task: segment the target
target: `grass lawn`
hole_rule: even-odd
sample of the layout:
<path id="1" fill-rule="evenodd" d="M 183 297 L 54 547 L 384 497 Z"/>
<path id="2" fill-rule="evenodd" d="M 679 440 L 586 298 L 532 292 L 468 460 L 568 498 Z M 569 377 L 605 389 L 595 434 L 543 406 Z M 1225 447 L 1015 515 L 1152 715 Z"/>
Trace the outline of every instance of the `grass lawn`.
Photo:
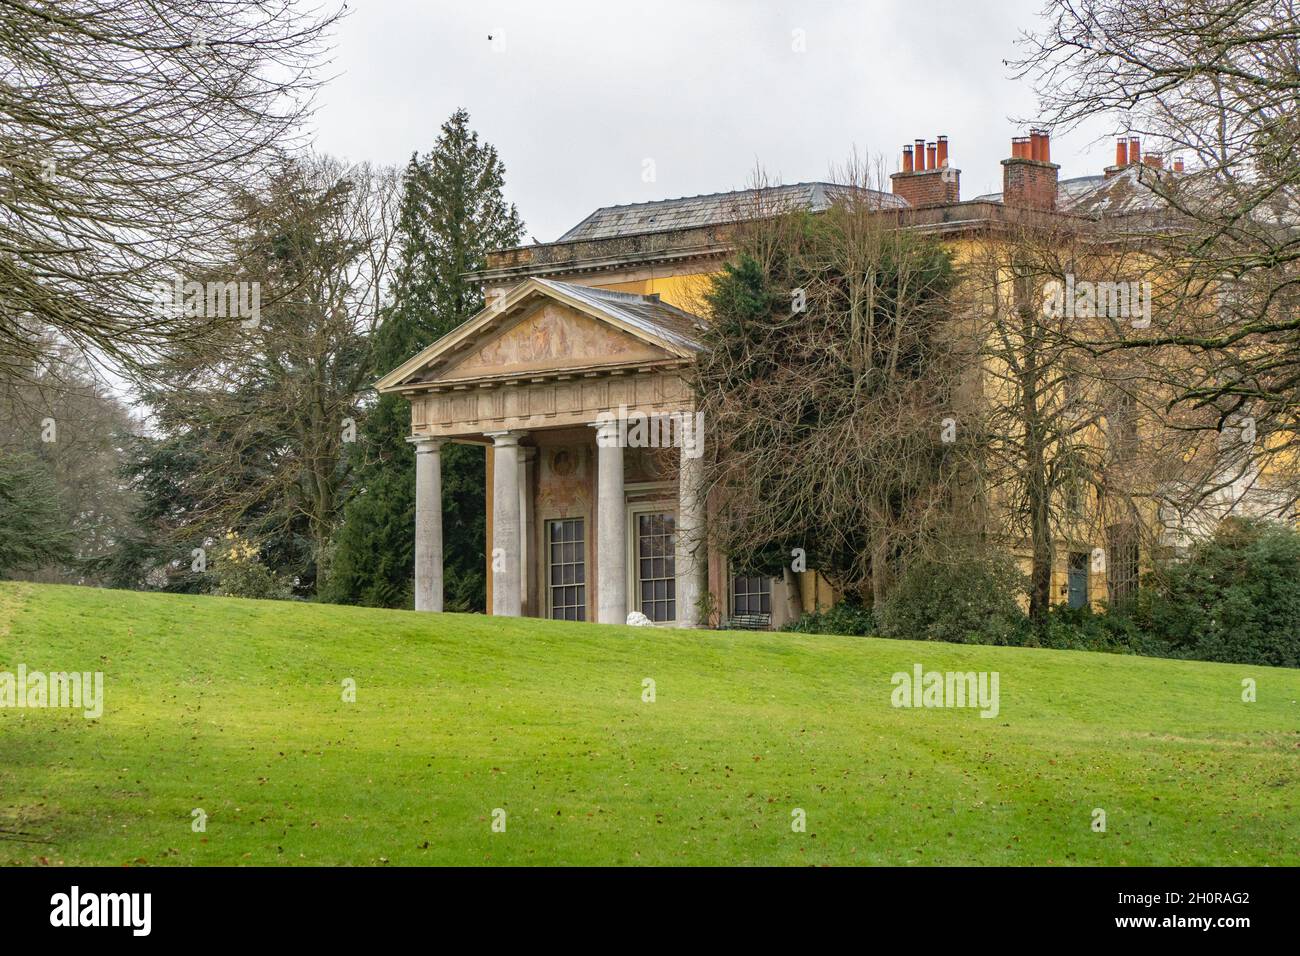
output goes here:
<path id="1" fill-rule="evenodd" d="M 1300 671 L 1093 654 L 785 634 L 686 632 L 0 583 L 0 670 L 103 671 L 105 713 L 96 721 L 67 709 L 0 709 L 0 862 L 68 864 L 1298 864 L 1300 856 Z M 999 672 L 1000 714 L 989 720 L 974 709 L 892 708 L 891 674 L 925 670 Z M 1244 677 L 1257 680 L 1257 703 L 1241 701 Z M 1094 807 L 1106 811 L 1106 832 L 1092 830 Z M 193 810 L 206 813 L 206 832 L 192 831 Z M 806 814 L 806 832 L 791 830 L 794 809 Z M 655 702 L 642 701 L 645 678 L 654 680 Z M 496 809 L 505 810 L 505 832 L 492 831 Z M 355 703 L 342 699 L 348 678 L 356 681 Z"/>

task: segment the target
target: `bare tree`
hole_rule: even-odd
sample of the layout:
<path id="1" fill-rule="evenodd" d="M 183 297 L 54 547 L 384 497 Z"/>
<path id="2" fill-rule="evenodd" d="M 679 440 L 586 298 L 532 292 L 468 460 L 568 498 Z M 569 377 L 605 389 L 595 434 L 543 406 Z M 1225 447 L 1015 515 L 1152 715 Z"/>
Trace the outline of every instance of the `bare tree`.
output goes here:
<path id="1" fill-rule="evenodd" d="M 101 566 L 129 534 L 136 497 L 122 473 L 123 447 L 139 425 L 129 415 L 128 404 L 99 379 L 81 354 L 68 345 L 48 340 L 43 361 L 18 380 L 0 380 L 0 455 L 24 456 L 47 476 L 68 534 L 68 549 L 62 560 L 31 568 L 23 576 L 28 579 L 49 582 L 104 583 Z"/>
<path id="2" fill-rule="evenodd" d="M 208 529 L 238 528 L 254 536 L 302 536 L 310 545 L 300 567 L 316 570 L 343 505 L 348 475 L 347 445 L 357 438 L 362 396 L 371 376 L 370 342 L 380 314 L 390 262 L 398 182 L 394 172 L 318 158 L 287 162 L 260 191 L 241 196 L 250 228 L 231 243 L 228 255 L 265 275 L 269 304 L 256 316 L 227 327 L 222 349 L 199 355 L 181 347 L 150 372 L 157 384 L 145 392 L 165 437 L 197 446 L 197 469 L 187 480 L 193 505 L 185 524 Z"/>
<path id="3" fill-rule="evenodd" d="M 941 417 L 961 373 L 946 321 L 954 274 L 949 257 L 934 240 L 897 228 L 897 219 L 860 164 L 850 164 L 831 209 L 814 216 L 802 211 L 761 207 L 737 236 L 737 256 L 712 289 L 706 347 L 697 365 L 699 400 L 712 451 L 706 483 L 722 506 L 710 529 L 718 546 L 743 565 L 775 552 L 788 561 L 791 549 L 801 547 L 842 592 L 864 599 L 882 599 L 907 551 L 946 514 L 950 449 L 943 442 Z M 758 203 L 768 205 L 769 196 L 760 189 Z"/>
<path id="4" fill-rule="evenodd" d="M 61 338 L 125 366 L 139 366 L 161 347 L 205 336 L 214 324 L 157 312 L 150 292 L 156 284 L 218 262 L 215 252 L 244 212 L 229 202 L 232 191 L 257 181 L 278 148 L 292 144 L 309 109 L 330 28 L 342 11 L 284 0 L 0 0 L 0 352 L 9 374 L 22 374 L 40 354 L 41 332 L 51 329 Z"/>
<path id="5" fill-rule="evenodd" d="M 1046 6 L 1046 29 L 1026 39 L 1026 54 L 1017 67 L 1035 79 L 1046 119 L 1063 127 L 1101 116 L 1171 158 L 1183 158 L 1183 171 L 1140 164 L 1132 175 L 1149 200 L 1105 217 L 1110 234 L 1139 242 L 1149 260 L 1143 274 L 1157 288 L 1156 321 L 1146 335 L 1090 342 L 1090 346 L 1141 352 L 1148 376 L 1162 385 L 1171 415 L 1179 405 L 1192 410 L 1176 427 L 1203 432 L 1197 457 L 1203 480 L 1170 484 L 1171 506 L 1184 517 L 1207 506 L 1219 513 L 1246 506 L 1253 512 L 1283 515 L 1292 510 L 1299 494 L 1300 413 L 1300 13 L 1294 0 L 1188 0 L 1172 6 L 1157 0 L 1053 0 Z M 1263 490 L 1247 498 L 1243 489 Z"/>
<path id="6" fill-rule="evenodd" d="M 1050 589 L 1059 549 L 1086 554 L 1090 569 L 1107 573 L 1112 598 L 1136 588 L 1139 550 L 1161 547 L 1160 506 L 1165 500 L 1200 484 L 1197 423 L 1206 419 L 1190 407 L 1171 405 L 1162 362 L 1186 362 L 1186 350 L 1136 353 L 1120 348 L 1095 348 L 1086 343 L 1125 341 L 1152 325 L 1150 297 L 1130 275 L 1144 275 L 1147 263 L 1141 249 L 1111 239 L 1103 229 L 1083 220 L 1047 220 L 1005 228 L 976 240 L 963 270 L 964 301 L 971 302 L 969 321 L 979 383 L 960 421 L 971 433 L 962 444 L 985 508 L 984 527 L 1029 554 L 1031 618 L 1040 621 L 1057 598 Z"/>

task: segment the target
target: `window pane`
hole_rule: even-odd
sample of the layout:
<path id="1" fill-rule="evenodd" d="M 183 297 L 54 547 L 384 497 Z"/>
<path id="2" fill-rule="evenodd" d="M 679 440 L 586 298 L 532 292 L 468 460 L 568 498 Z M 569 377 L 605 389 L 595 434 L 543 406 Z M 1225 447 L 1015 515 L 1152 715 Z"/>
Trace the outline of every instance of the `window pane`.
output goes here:
<path id="1" fill-rule="evenodd" d="M 547 522 L 548 550 L 551 562 L 549 574 L 550 617 L 559 620 L 576 621 L 585 620 L 585 527 L 583 518 L 551 520 Z"/>
<path id="2" fill-rule="evenodd" d="M 636 552 L 639 557 L 637 564 L 637 579 L 641 612 L 655 622 L 675 621 L 675 592 L 674 519 L 671 514 L 655 514 L 638 514 L 636 522 L 637 535 Z"/>
<path id="3" fill-rule="evenodd" d="M 732 580 L 732 615 L 759 614 L 771 614 L 771 578 L 757 575 L 735 575 Z"/>

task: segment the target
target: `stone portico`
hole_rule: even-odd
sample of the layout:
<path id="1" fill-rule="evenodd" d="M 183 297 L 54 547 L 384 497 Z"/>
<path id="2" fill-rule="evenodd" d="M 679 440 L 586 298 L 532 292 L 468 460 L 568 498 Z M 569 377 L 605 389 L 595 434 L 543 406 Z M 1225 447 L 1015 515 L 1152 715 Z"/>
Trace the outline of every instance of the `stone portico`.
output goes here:
<path id="1" fill-rule="evenodd" d="M 438 611 L 443 609 L 441 450 L 448 441 L 486 445 L 488 468 L 488 604 L 492 614 L 625 623 L 630 611 L 640 611 L 656 623 L 687 628 L 705 625 L 701 597 L 710 590 L 705 501 L 699 491 L 700 457 L 678 447 L 655 447 L 655 429 L 628 428 L 627 420 L 693 420 L 693 397 L 684 377 L 699 350 L 698 318 L 657 298 L 531 277 L 495 297 L 483 311 L 379 381 L 379 390 L 406 396 L 412 406 L 412 442 L 416 453 L 415 609 Z"/>

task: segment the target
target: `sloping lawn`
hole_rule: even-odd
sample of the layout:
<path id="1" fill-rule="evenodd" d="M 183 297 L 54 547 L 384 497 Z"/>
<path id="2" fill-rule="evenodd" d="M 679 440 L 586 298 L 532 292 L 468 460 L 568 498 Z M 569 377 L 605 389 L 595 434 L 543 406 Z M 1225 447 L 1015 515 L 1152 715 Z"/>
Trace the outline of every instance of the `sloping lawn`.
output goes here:
<path id="1" fill-rule="evenodd" d="M 0 862 L 68 864 L 1300 864 L 1300 671 L 1089 654 L 800 635 L 671 631 L 0 583 L 0 671 L 103 671 L 105 711 L 96 721 L 70 709 L 0 709 Z M 991 720 L 972 708 L 894 708 L 891 674 L 925 670 L 999 672 L 999 714 Z M 1257 681 L 1257 702 L 1241 700 L 1246 676 Z M 1094 809 L 1105 811 L 1105 832 L 1094 831 Z M 654 680 L 654 702 L 642 700 L 646 678 Z M 203 833 L 192 828 L 195 809 L 207 817 Z M 355 703 L 343 699 L 348 679 L 355 682 Z M 791 827 L 803 810 L 805 832 Z"/>

